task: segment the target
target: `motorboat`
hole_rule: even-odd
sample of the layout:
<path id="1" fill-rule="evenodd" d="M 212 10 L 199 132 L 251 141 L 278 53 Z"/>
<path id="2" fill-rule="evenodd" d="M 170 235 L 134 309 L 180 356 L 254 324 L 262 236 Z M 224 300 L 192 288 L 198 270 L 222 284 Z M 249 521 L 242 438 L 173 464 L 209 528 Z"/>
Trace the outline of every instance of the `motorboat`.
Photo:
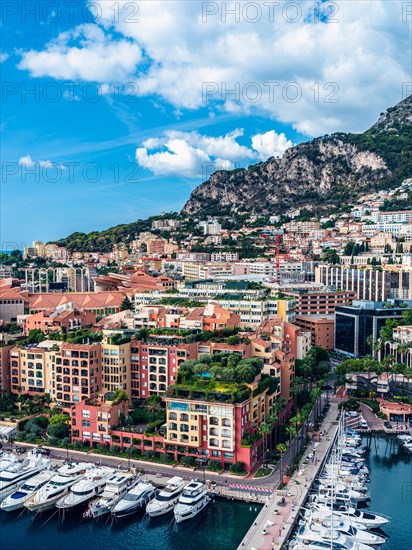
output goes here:
<path id="1" fill-rule="evenodd" d="M 90 502 L 86 511 L 84 512 L 83 517 L 88 518 L 97 518 L 111 512 L 112 508 L 124 497 L 126 493 L 138 483 L 138 477 L 131 473 L 127 472 L 117 472 L 107 479 L 105 487 L 101 495 Z"/>
<path id="2" fill-rule="evenodd" d="M 103 490 L 109 477 L 114 474 L 114 468 L 96 467 L 94 469 L 88 470 L 83 478 L 81 479 L 71 487 L 70 492 L 57 501 L 56 506 L 59 509 L 69 509 L 88 501 L 92 498 L 100 494 Z"/>
<path id="3" fill-rule="evenodd" d="M 184 482 L 181 477 L 175 476 L 169 480 L 165 488 L 161 490 L 154 499 L 149 502 L 146 508 L 147 514 L 151 517 L 159 516 L 167 513 L 173 510 L 184 487 Z"/>
<path id="4" fill-rule="evenodd" d="M 6 470 L 11 466 L 18 463 L 19 461 L 17 456 L 10 452 L 6 452 L 5 454 L 4 452 L 0 459 L 0 472 L 4 470 Z"/>
<path id="5" fill-rule="evenodd" d="M 296 540 L 304 545 L 318 541 L 322 541 L 339 545 L 342 550 L 373 550 L 373 547 L 356 541 L 351 537 L 346 536 L 336 530 L 328 530 L 317 524 L 312 523 L 307 526 L 305 525 L 301 526 L 296 535 Z"/>
<path id="6" fill-rule="evenodd" d="M 196 516 L 211 500 L 207 492 L 204 484 L 195 480 L 193 480 L 186 486 L 177 503 L 174 509 L 174 516 L 177 523 L 185 521 Z"/>
<path id="7" fill-rule="evenodd" d="M 359 510 L 349 506 L 343 509 L 339 510 L 333 508 L 333 514 L 349 521 L 353 520 L 360 524 L 365 525 L 368 529 L 381 527 L 389 523 L 389 518 L 382 515 L 377 514 L 368 510 L 368 511 Z M 325 510 L 330 514 L 330 507 L 323 504 L 318 503 L 314 503 L 312 508 L 319 510 Z"/>
<path id="8" fill-rule="evenodd" d="M 123 497 L 112 509 L 111 513 L 118 518 L 125 517 L 139 511 L 147 505 L 158 493 L 158 489 L 149 481 L 141 481 L 127 492 Z"/>
<path id="9" fill-rule="evenodd" d="M 8 512 L 20 509 L 24 507 L 24 503 L 29 499 L 42 487 L 55 475 L 55 471 L 49 470 L 43 470 L 43 471 L 25 481 L 21 487 L 3 500 L 0 505 L 1 510 Z"/>
<path id="10" fill-rule="evenodd" d="M 370 497 L 368 493 L 353 490 L 348 488 L 344 484 L 333 482 L 327 483 L 325 484 L 321 483 L 318 490 L 320 495 L 330 495 L 339 499 L 345 499 L 347 498 L 355 502 L 363 502 L 369 499 Z"/>
<path id="11" fill-rule="evenodd" d="M 386 539 L 376 534 L 370 532 L 364 528 L 359 528 L 354 526 L 348 521 L 343 519 L 339 520 L 330 516 L 321 523 L 321 525 L 328 530 L 335 529 L 343 534 L 348 537 L 352 537 L 355 541 L 373 546 L 378 545 L 384 544 L 386 541 Z"/>
<path id="12" fill-rule="evenodd" d="M 43 470 L 52 466 L 51 460 L 30 452 L 26 458 L 21 462 L 14 462 L 6 469 L 0 472 L 0 501 L 7 497 L 22 485 L 27 480 Z"/>
<path id="13" fill-rule="evenodd" d="M 81 479 L 83 478 L 86 472 L 92 466 L 88 463 L 77 463 L 71 462 L 59 468 L 53 477 L 30 498 L 23 504 L 30 511 L 42 512 L 53 508 L 58 500 L 68 493 L 71 487 Z"/>

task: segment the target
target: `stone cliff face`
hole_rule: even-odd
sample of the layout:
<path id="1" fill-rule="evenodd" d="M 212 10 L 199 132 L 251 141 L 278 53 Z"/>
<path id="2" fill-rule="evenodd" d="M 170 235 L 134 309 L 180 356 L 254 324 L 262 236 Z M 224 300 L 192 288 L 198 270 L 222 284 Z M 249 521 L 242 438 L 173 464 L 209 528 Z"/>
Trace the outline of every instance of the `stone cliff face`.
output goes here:
<path id="1" fill-rule="evenodd" d="M 264 162 L 245 169 L 215 172 L 212 176 L 193 191 L 182 212 L 186 215 L 227 214 L 241 212 L 253 212 L 258 214 L 281 213 L 292 207 L 304 207 L 320 213 L 353 199 L 362 192 L 401 183 L 403 178 L 412 176 L 412 101 L 410 96 L 383 114 L 375 125 L 362 134 L 335 134 L 315 139 L 288 149 L 281 159 L 271 158 Z"/>

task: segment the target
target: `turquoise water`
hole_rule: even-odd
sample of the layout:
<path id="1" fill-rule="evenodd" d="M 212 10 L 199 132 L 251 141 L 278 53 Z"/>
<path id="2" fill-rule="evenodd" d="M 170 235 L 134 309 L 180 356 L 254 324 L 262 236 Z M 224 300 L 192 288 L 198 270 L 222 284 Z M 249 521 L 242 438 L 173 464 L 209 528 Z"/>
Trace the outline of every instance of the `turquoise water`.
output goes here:
<path id="1" fill-rule="evenodd" d="M 61 522 L 57 514 L 53 516 L 53 511 L 47 512 L 33 521 L 33 516 L 28 513 L 19 518 L 17 513 L 0 513 L 0 548 L 10 550 L 129 550 L 137 549 L 154 550 L 235 550 L 258 514 L 260 506 L 217 498 L 196 517 L 177 526 L 173 520 L 173 515 L 150 519 L 140 514 L 117 521 L 112 525 L 103 518 L 97 522 L 82 520 L 81 513 L 73 513 Z"/>
<path id="2" fill-rule="evenodd" d="M 409 550 L 412 546 L 412 455 L 403 449 L 394 437 L 371 438 L 370 445 L 370 453 L 367 457 L 366 464 L 370 471 L 370 482 L 369 486 L 371 497 L 369 508 L 376 512 L 391 516 L 391 523 L 383 529 L 389 536 L 384 550 Z M 364 437 L 363 444 L 367 444 L 367 439 Z"/>

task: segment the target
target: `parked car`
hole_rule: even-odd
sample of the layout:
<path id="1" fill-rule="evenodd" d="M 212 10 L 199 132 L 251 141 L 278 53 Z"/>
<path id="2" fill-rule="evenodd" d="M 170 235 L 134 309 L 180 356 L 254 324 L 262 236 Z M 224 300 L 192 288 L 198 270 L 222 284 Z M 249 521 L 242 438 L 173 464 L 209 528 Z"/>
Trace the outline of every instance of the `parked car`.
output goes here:
<path id="1" fill-rule="evenodd" d="M 26 451 L 26 449 L 22 447 L 16 447 L 15 450 L 16 453 L 19 454 L 24 454 Z"/>
<path id="2" fill-rule="evenodd" d="M 392 424 L 388 421 L 386 421 L 385 420 L 384 425 L 387 429 L 391 429 L 393 428 Z"/>
<path id="3" fill-rule="evenodd" d="M 346 415 L 351 417 L 355 417 L 358 416 L 358 412 L 354 411 L 350 411 L 346 412 Z"/>
<path id="4" fill-rule="evenodd" d="M 365 421 L 367 420 L 361 419 L 359 423 L 360 428 L 365 429 L 369 428 L 368 427 L 368 423 Z"/>
<path id="5" fill-rule="evenodd" d="M 40 454 L 45 456 L 49 456 L 51 451 L 48 449 L 41 448 L 37 448 L 36 450 L 36 454 Z"/>

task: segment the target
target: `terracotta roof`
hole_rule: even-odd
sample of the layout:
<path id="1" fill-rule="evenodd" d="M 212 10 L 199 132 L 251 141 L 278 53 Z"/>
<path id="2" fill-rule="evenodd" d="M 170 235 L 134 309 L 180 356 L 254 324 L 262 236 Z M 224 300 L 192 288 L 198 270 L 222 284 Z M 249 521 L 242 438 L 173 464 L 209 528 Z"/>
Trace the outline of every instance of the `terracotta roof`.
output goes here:
<path id="1" fill-rule="evenodd" d="M 32 294 L 29 297 L 29 305 L 30 309 L 54 309 L 59 306 L 73 301 L 75 308 L 91 309 L 95 309 L 107 307 L 119 307 L 124 297 L 124 293 L 119 291 L 109 291 L 107 292 L 83 293 L 70 293 L 60 294 L 54 293 Z"/>
<path id="2" fill-rule="evenodd" d="M 0 289 L 0 300 L 20 300 L 27 301 L 28 299 L 19 289 L 13 288 L 7 288 L 3 290 Z"/>

